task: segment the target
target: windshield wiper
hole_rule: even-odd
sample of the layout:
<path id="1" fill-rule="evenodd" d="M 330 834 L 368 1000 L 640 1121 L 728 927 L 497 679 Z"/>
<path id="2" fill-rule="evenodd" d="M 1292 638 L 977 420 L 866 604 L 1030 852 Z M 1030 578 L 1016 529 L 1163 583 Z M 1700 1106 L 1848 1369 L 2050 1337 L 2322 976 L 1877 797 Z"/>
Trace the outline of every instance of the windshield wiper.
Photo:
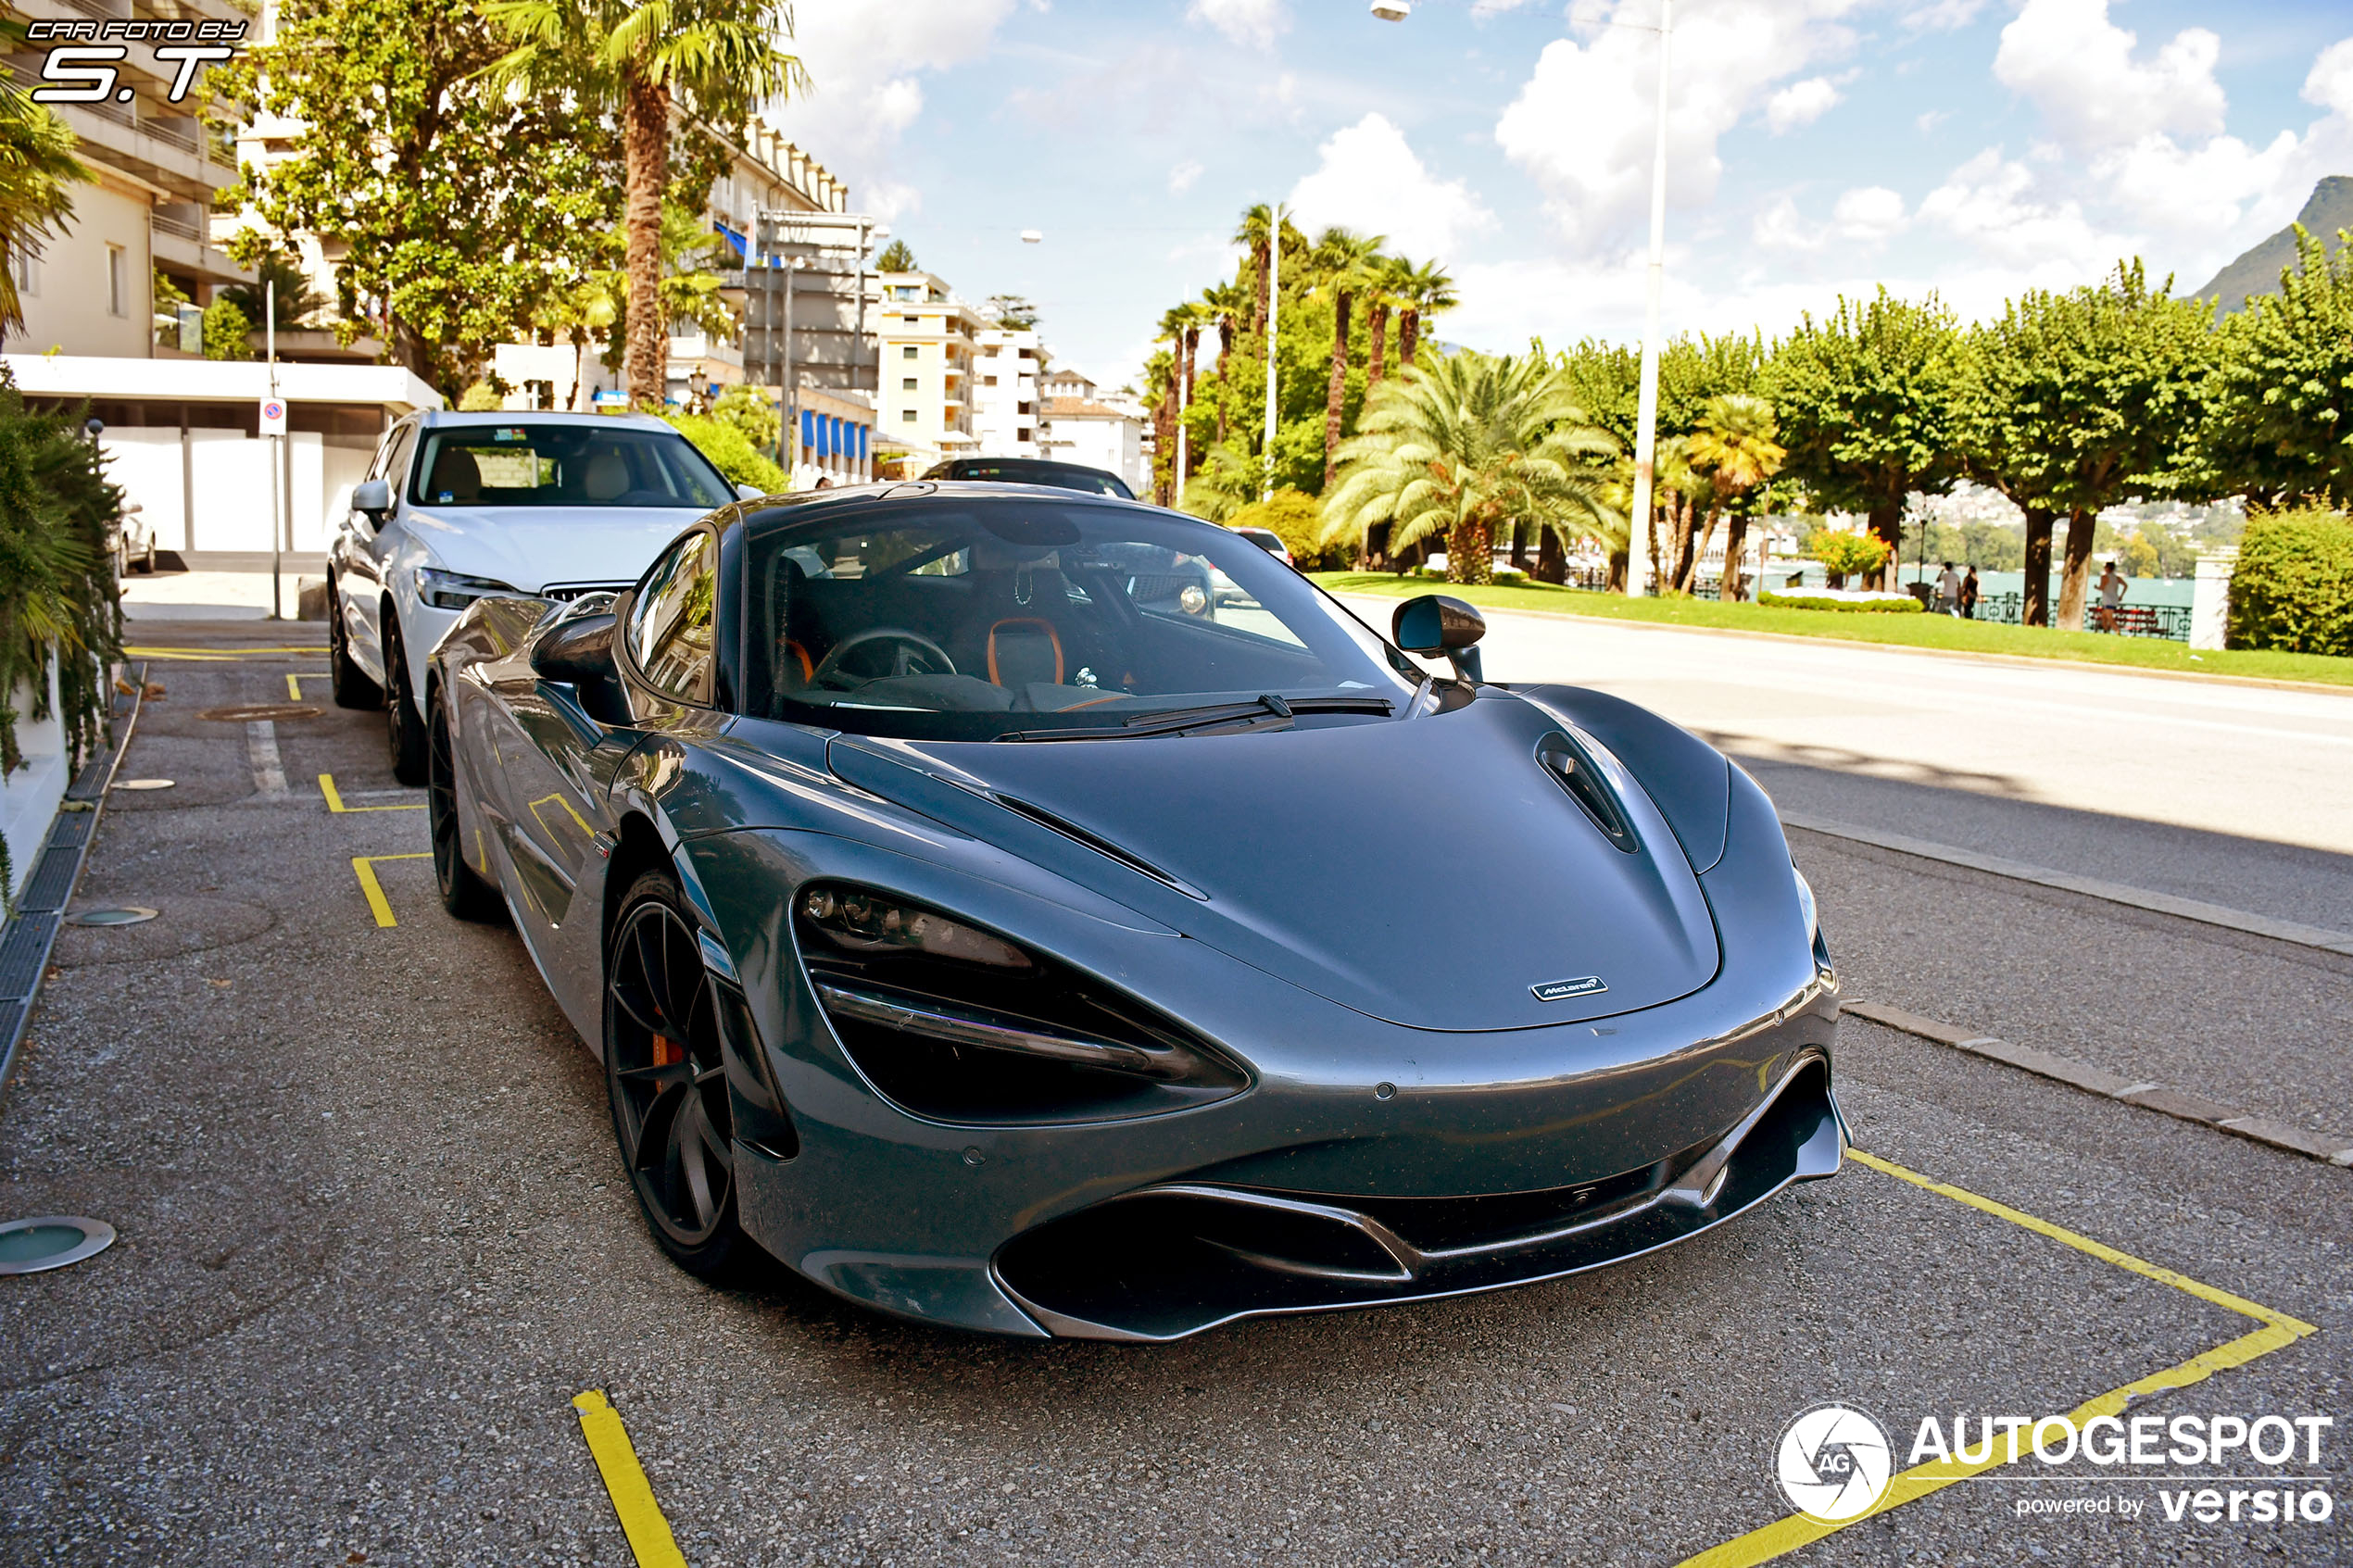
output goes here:
<path id="1" fill-rule="evenodd" d="M 1381 696 L 1335 696 L 1286 698 L 1277 694 L 1263 694 L 1253 700 L 1140 713 L 1115 726 L 1095 726 L 1009 732 L 995 737 L 1001 741 L 1045 741 L 1124 738 L 1178 734 L 1214 727 L 1230 727 L 1238 733 L 1290 726 L 1295 713 L 1359 712 L 1387 716 L 1393 711 L 1393 703 Z"/>

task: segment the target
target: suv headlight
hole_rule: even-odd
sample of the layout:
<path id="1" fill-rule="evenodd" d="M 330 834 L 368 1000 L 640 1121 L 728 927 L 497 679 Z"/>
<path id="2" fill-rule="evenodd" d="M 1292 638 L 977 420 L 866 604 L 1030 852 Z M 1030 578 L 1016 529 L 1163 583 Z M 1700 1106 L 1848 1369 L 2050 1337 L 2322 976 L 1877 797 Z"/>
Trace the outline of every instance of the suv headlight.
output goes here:
<path id="1" fill-rule="evenodd" d="M 879 1092 L 915 1115 L 953 1123 L 1012 1125 L 1121 1119 L 1186 1109 L 1239 1094 L 1252 1082 L 1245 1069 L 1181 1026 L 1056 961 L 981 929 L 887 894 L 834 883 L 805 887 L 794 897 L 794 926 L 817 999 L 846 1051 Z"/>
<path id="2" fill-rule="evenodd" d="M 419 596 L 422 602 L 434 608 L 449 610 L 461 610 L 480 598 L 502 596 L 519 596 L 521 591 L 508 583 L 430 568 L 418 568 L 415 573 Z"/>

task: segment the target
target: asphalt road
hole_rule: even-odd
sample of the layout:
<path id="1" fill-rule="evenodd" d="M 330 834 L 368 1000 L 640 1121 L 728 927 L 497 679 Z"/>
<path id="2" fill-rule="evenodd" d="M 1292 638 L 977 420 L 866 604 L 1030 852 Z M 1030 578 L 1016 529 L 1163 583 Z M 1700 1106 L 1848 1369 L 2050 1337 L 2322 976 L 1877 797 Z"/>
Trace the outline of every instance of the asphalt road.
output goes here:
<path id="1" fill-rule="evenodd" d="M 1837 1064 L 1859 1149 L 2015 1210 L 1999 1215 L 1860 1163 L 1678 1249 L 1581 1279 L 1438 1305 L 1240 1324 L 1165 1348 L 994 1342 L 878 1319 L 778 1273 L 723 1291 L 675 1272 L 647 1239 L 613 1150 L 600 1076 L 509 931 L 447 921 L 421 859 L 375 862 L 396 926 L 376 923 L 351 862 L 424 849 L 422 811 L 328 812 L 315 777 L 330 771 L 351 807 L 412 804 L 383 771 L 380 720 L 331 708 L 321 680 L 300 684 L 321 714 L 272 726 L 287 795 L 261 796 L 247 727 L 198 717 L 215 704 L 286 699 L 285 675 L 323 662 L 267 655 L 156 668 L 170 696 L 147 709 L 121 776 L 174 778 L 172 790 L 112 796 L 78 903 L 155 906 L 148 925 L 68 932 L 0 1120 L 0 1213 L 88 1212 L 120 1227 L 115 1248 L 72 1270 L 0 1281 L 0 1562 L 33 1564 L 623 1564 L 632 1561 L 570 1402 L 589 1387 L 609 1393 L 692 1564 L 1674 1562 L 1783 1517 L 1771 1456 L 1793 1414 L 1833 1399 L 1874 1412 L 1905 1451 L 1921 1417 L 2062 1411 L 2258 1330 L 2244 1312 L 2034 1229 L 2055 1224 L 2318 1329 L 2274 1331 L 2246 1364 L 2133 1407 L 2133 1413 L 2334 1414 L 2319 1462 L 2163 1474 L 2284 1475 L 2353 1503 L 2347 1172 L 2070 1089 L 1852 1020 Z M 2215 1093 L 2342 1125 L 2353 961 L 1798 834 L 1850 992 L 2087 1056 L 2164 1049 Z M 2028 1462 L 1929 1495 L 1798 1551 L 1793 1562 L 2329 1562 L 2347 1558 L 2347 1524 L 2167 1523 L 2153 1478 Z M 145 625 L 145 644 L 315 643 L 317 628 Z M 2021 1502 L 2074 1497 L 2143 1502 L 2144 1512 L 2020 1518 Z"/>

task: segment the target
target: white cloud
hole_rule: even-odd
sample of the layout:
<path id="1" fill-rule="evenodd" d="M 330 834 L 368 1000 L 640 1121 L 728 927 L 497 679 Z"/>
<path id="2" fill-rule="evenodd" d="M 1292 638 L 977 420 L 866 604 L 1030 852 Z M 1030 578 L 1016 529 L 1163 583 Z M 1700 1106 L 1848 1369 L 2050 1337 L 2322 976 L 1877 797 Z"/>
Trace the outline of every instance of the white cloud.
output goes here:
<path id="1" fill-rule="evenodd" d="M 1929 0 L 1929 3 L 1916 6 L 1902 18 L 1906 25 L 1917 31 L 1954 31 L 1969 25 L 1983 8 L 1984 0 Z"/>
<path id="2" fill-rule="evenodd" d="M 1905 204 L 1899 193 L 1881 185 L 1854 188 L 1843 194 L 1833 208 L 1833 223 L 1840 236 L 1859 245 L 1877 245 L 1901 231 L 1906 223 Z"/>
<path id="3" fill-rule="evenodd" d="M 2037 191 L 2035 174 L 2022 163 L 2003 158 L 1999 148 L 1989 148 L 1964 163 L 1919 203 L 1918 218 L 1943 230 L 1982 257 L 2041 277 L 2063 276 L 2069 281 L 2087 281 L 2137 248 L 2133 238 L 2105 232 L 2086 218 L 2077 201 L 2046 198 Z"/>
<path id="4" fill-rule="evenodd" d="M 1296 183 L 1289 198 L 1296 221 L 1308 232 L 1334 224 L 1388 235 L 1392 247 L 1411 256 L 1446 257 L 1458 255 L 1465 239 L 1496 227 L 1496 217 L 1463 182 L 1442 180 L 1433 174 L 1413 151 L 1401 130 L 1379 113 L 1368 113 L 1355 124 L 1340 130 L 1321 144 L 1317 168 Z"/>
<path id="5" fill-rule="evenodd" d="M 986 53 L 999 26 L 1013 13 L 1016 0 L 831 0 L 827 5 L 797 6 L 795 34 L 786 46 L 801 59 L 814 84 L 811 94 L 771 108 L 768 119 L 850 185 L 853 205 L 862 209 L 894 213 L 912 210 L 920 205 L 920 193 L 892 177 L 892 153 L 902 136 L 921 117 L 925 101 L 921 76 L 963 64 Z"/>
<path id="6" fill-rule="evenodd" d="M 1784 194 L 1758 214 L 1752 222 L 1752 241 L 1760 248 L 1775 251 L 1802 253 L 1819 250 L 1827 244 L 1828 234 L 1824 228 L 1803 218 L 1793 199 Z"/>
<path id="7" fill-rule="evenodd" d="M 1203 166 L 1196 160 L 1185 159 L 1171 168 L 1167 178 L 1166 188 L 1171 195 L 1179 195 L 1189 190 L 1204 171 Z"/>
<path id="8" fill-rule="evenodd" d="M 2279 188 L 2298 150 L 2298 140 L 2293 132 L 2282 131 L 2271 144 L 2259 151 L 2233 136 L 2220 136 L 2187 150 L 2165 135 L 2151 135 L 2098 160 L 2094 170 L 2106 183 L 2105 197 L 2159 228 L 2189 235 L 2233 231 L 2245 216 L 2249 200 Z"/>
<path id="9" fill-rule="evenodd" d="M 1773 94 L 1765 104 L 1768 125 L 1776 135 L 1814 122 L 1843 98 L 1837 85 L 1828 77 L 1817 76 L 1800 81 Z"/>
<path id="10" fill-rule="evenodd" d="M 2327 47 L 2318 56 L 2300 94 L 2306 101 L 2330 109 L 2338 115 L 2353 119 L 2353 38 L 2347 38 Z"/>
<path id="11" fill-rule="evenodd" d="M 1834 240 L 1843 241 L 1842 252 L 1848 255 L 1877 248 L 1906 227 L 1905 201 L 1899 193 L 1881 185 L 1852 188 L 1839 196 L 1828 223 L 1804 217 L 1793 198 L 1783 194 L 1757 215 L 1751 224 L 1752 242 L 1760 249 L 1797 254 L 1822 252 Z"/>
<path id="12" fill-rule="evenodd" d="M 2148 59 L 2134 59 L 2137 35 L 2113 25 L 2108 18 L 2108 0 L 2030 0 L 2003 31 L 1993 69 L 1997 81 L 2028 98 L 2070 147 L 2081 151 L 2118 145 L 2158 132 L 2213 135 L 2223 130 L 2226 99 L 2212 72 L 2220 52 L 2220 38 L 2203 28 L 2184 29 Z"/>
<path id="13" fill-rule="evenodd" d="M 1496 143 L 1544 189 L 1551 213 L 1572 241 L 1589 251 L 1621 242 L 1648 207 L 1658 67 L 1652 0 L 1614 0 L 1606 13 L 1580 11 L 1571 24 L 1585 35 L 1547 44 L 1525 85 L 1496 123 Z M 1763 105 L 1777 84 L 1852 46 L 1854 37 L 1838 20 L 1861 0 L 1724 0 L 1709 10 L 1706 24 L 1676 34 L 1671 77 L 1668 144 L 1670 196 L 1680 205 L 1705 203 L 1711 198 L 1721 169 L 1718 140 Z"/>
<path id="14" fill-rule="evenodd" d="M 1187 13 L 1189 19 L 1208 23 L 1233 44 L 1263 50 L 1271 48 L 1278 35 L 1289 30 L 1290 19 L 1282 0 L 1194 0 Z"/>

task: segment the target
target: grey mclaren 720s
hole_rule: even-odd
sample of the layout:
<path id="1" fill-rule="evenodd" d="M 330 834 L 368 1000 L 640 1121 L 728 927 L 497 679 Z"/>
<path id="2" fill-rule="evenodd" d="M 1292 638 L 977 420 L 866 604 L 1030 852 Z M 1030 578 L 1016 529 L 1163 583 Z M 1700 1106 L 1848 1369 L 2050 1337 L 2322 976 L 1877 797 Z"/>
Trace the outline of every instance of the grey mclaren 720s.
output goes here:
<path id="1" fill-rule="evenodd" d="M 630 590 L 565 603 L 497 596 L 472 604 L 429 661 L 427 703 L 433 855 L 442 899 L 459 916 L 510 918 L 561 1008 L 603 1061 L 619 1148 L 655 1239 L 683 1267 L 709 1273 L 761 1248 L 829 1290 L 886 1312 L 1000 1334 L 1164 1341 L 1247 1316 L 1400 1303 L 1561 1277 L 1678 1243 L 1840 1166 L 1847 1141 L 1831 1081 L 1838 987 L 1808 892 L 1764 793 L 1719 752 L 1637 706 L 1581 687 L 1485 682 L 1472 607 L 1434 595 L 1403 603 L 1386 641 L 1315 585 L 1239 533 L 1139 503 L 1038 486 L 917 482 L 731 504 L 688 528 Z M 1186 593 L 1217 572 L 1241 592 Z"/>

